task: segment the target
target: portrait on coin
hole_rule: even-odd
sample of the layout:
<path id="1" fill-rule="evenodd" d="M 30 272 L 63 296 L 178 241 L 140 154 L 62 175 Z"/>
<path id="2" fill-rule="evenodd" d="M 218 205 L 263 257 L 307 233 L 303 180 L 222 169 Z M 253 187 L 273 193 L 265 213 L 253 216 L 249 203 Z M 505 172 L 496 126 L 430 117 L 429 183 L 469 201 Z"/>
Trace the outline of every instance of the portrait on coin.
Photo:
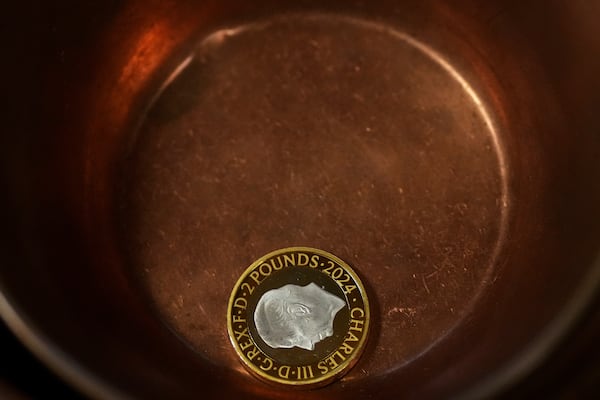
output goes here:
<path id="1" fill-rule="evenodd" d="M 333 325 L 336 314 L 344 307 L 345 301 L 323 289 L 313 282 L 305 286 L 290 284 L 265 292 L 259 300 L 254 313 L 254 320 L 257 331 L 262 340 L 269 346 L 273 348 L 291 348 L 296 347 L 308 350 L 314 350 L 315 344 L 328 337 L 333 336 Z"/>

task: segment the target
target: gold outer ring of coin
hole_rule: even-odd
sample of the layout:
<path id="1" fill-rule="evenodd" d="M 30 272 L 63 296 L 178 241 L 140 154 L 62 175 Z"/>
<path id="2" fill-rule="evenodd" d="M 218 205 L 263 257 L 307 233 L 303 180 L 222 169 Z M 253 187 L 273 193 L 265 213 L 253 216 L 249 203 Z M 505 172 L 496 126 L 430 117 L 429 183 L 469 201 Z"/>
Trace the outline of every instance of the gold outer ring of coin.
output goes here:
<path id="1" fill-rule="evenodd" d="M 334 255 L 322 250 L 308 247 L 291 247 L 274 251 L 258 259 L 247 268 L 238 280 L 229 299 L 227 314 L 227 325 L 230 341 L 243 364 L 252 374 L 265 382 L 300 389 L 306 389 L 324 386 L 339 378 L 354 366 L 364 349 L 369 331 L 370 309 L 365 289 L 359 278 L 349 265 Z M 319 334 L 317 342 L 303 344 L 274 346 L 266 344 L 267 340 L 259 334 L 255 314 L 261 297 L 270 291 L 286 290 L 289 285 L 294 290 L 322 291 L 324 298 L 338 297 L 337 304 L 343 296 L 344 305 L 337 311 L 333 310 L 330 322 L 334 329 L 323 335 Z M 288 290 L 285 299 L 292 298 Z"/>

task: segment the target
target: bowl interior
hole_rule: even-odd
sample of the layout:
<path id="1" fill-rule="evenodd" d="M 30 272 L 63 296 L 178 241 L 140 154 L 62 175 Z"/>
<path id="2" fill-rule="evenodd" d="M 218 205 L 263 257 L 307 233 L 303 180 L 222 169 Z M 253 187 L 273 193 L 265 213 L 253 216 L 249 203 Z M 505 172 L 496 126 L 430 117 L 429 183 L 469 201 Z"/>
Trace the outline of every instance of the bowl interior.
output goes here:
<path id="1" fill-rule="evenodd" d="M 502 2 L 377 2 L 367 5 L 357 2 L 222 2 L 133 2 L 100 13 L 101 27 L 77 41 L 70 37 L 60 42 L 70 62 L 50 67 L 43 94 L 58 99 L 39 106 L 40 118 L 52 136 L 34 128 L 22 145 L 23 157 L 8 158 L 29 163 L 11 183 L 13 207 L 19 209 L 10 220 L 21 230 L 9 259 L 23 267 L 2 269 L 3 314 L 26 332 L 25 340 L 62 373 L 89 392 L 103 397 L 116 395 L 194 397 L 201 393 L 287 398 L 298 394 L 257 382 L 242 367 L 227 339 L 225 311 L 234 282 L 251 262 L 273 249 L 301 245 L 329 250 L 352 265 L 365 283 L 373 306 L 370 342 L 359 363 L 342 380 L 302 396 L 318 398 L 357 398 L 368 394 L 392 397 L 490 393 L 536 365 L 558 340 L 589 299 L 598 280 L 600 177 L 600 126 L 592 112 L 598 100 L 600 56 L 589 56 L 597 29 L 587 17 L 594 6 L 556 4 L 540 9 L 533 1 L 506 8 Z"/>

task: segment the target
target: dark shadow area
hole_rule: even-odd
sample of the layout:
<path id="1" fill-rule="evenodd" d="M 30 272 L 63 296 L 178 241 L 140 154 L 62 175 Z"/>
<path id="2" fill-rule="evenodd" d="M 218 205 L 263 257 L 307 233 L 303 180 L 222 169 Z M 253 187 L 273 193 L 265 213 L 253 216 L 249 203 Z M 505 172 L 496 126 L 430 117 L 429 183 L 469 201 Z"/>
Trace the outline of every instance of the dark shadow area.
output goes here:
<path id="1" fill-rule="evenodd" d="M 57 398 L 65 400 L 74 400 L 85 399 L 83 397 L 61 381 L 57 376 L 50 371 L 33 356 L 15 337 L 8 329 L 4 323 L 0 321 L 0 353 L 1 357 L 0 368 L 0 381 L 17 394 L 26 399 L 42 399 Z M 7 394 L 2 391 L 4 387 L 0 387 L 0 398 L 4 399 Z M 10 400 L 12 394 L 8 394 Z"/>

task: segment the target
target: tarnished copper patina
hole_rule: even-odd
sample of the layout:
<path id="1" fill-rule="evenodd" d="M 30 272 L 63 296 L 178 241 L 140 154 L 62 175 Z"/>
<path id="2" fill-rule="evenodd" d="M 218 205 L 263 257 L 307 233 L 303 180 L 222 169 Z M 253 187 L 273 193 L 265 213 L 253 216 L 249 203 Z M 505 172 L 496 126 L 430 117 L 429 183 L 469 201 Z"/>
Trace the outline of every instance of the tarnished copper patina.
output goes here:
<path id="1" fill-rule="evenodd" d="M 0 314 L 21 339 L 62 377 L 93 398 L 247 399 L 482 398 L 497 396 L 536 369 L 576 330 L 600 283 L 600 117 L 600 48 L 599 1 L 351 0 L 206 0 L 133 0 L 94 2 L 62 0 L 8 5 L 7 27 L 14 24 L 5 53 L 2 110 L 7 110 L 1 145 Z M 245 268 L 267 253 L 294 245 L 326 250 L 353 267 L 364 285 L 370 308 L 369 338 L 355 366 L 326 385 L 301 392 L 255 378 L 241 362 L 227 329 L 228 300 Z M 316 347 L 330 337 L 319 331 L 325 339 L 267 339 L 276 349 Z M 337 302 L 310 285 L 288 293 L 320 293 L 335 313 Z M 252 319 L 262 332 L 269 318 Z M 544 375 L 544 385 L 558 380 Z"/>

